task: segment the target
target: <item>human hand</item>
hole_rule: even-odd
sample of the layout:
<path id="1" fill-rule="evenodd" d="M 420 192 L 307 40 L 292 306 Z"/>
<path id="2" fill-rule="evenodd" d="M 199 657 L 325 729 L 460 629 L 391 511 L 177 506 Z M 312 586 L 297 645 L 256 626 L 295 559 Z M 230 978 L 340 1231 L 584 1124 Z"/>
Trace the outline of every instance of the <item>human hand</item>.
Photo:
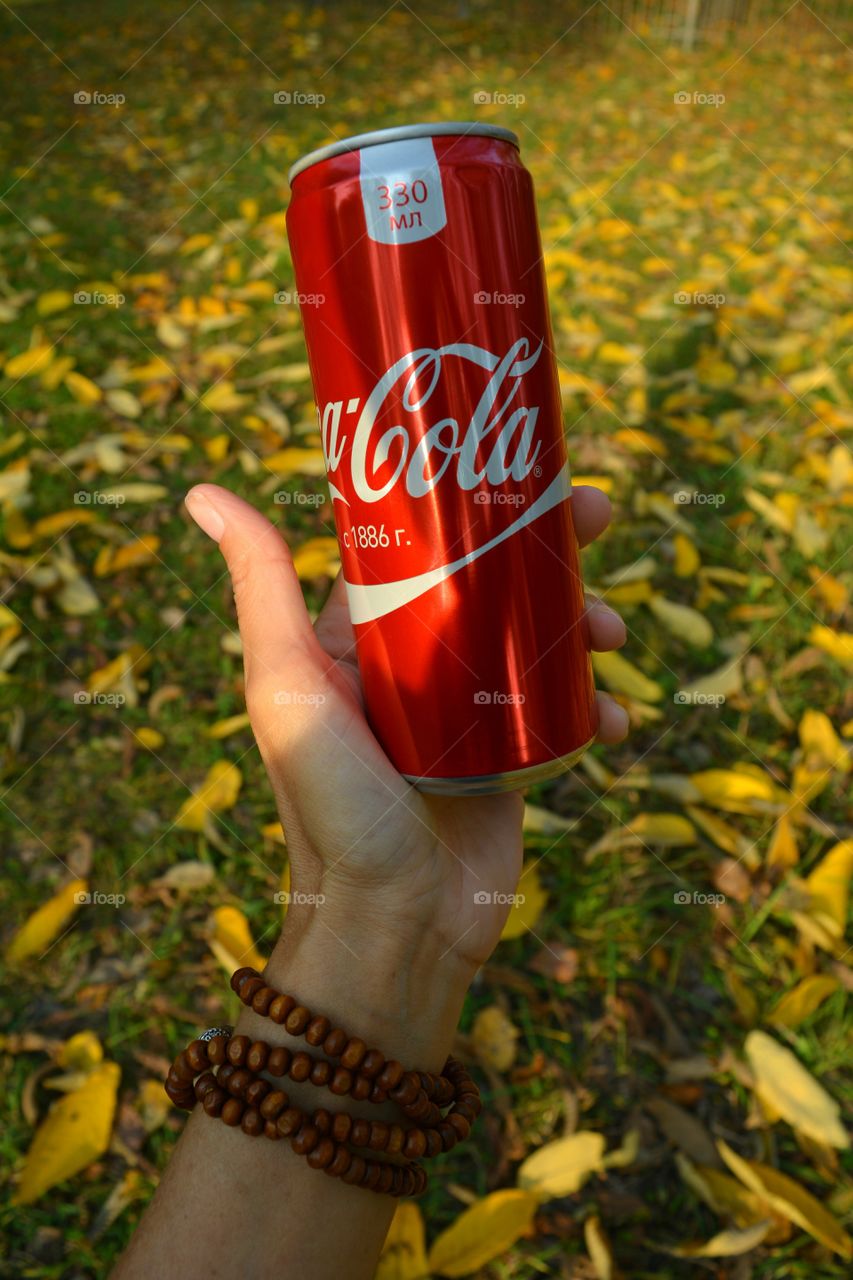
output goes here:
<path id="1" fill-rule="evenodd" d="M 450 954 L 469 978 L 498 942 L 522 865 L 521 793 L 473 797 L 432 796 L 420 793 L 396 772 L 366 721 L 343 580 L 340 574 L 314 627 L 311 623 L 287 546 L 277 529 L 262 515 L 231 492 L 208 484 L 191 489 L 186 502 L 192 516 L 219 544 L 231 573 L 243 646 L 247 708 L 283 822 L 291 866 L 291 928 L 305 927 L 315 905 L 300 906 L 299 898 L 322 895 L 323 926 L 357 951 L 359 939 L 422 940 L 427 931 L 438 954 Z M 609 499 L 598 489 L 582 485 L 572 493 L 572 517 L 582 547 L 601 534 L 611 518 Z M 585 613 L 590 648 L 604 651 L 624 643 L 624 622 L 608 607 L 593 601 Z M 612 698 L 599 692 L 600 742 L 617 743 L 627 731 L 627 714 Z M 475 897 L 485 889 L 493 900 L 485 904 Z"/>

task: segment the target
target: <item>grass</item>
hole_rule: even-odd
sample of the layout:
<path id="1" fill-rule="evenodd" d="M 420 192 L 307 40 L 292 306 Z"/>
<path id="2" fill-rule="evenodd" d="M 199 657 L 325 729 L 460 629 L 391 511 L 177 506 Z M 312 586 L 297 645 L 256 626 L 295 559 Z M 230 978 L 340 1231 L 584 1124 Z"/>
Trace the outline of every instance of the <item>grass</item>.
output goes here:
<path id="1" fill-rule="evenodd" d="M 262 947 L 271 942 L 280 856 L 259 834 L 276 812 L 249 730 L 215 743 L 201 730 L 243 709 L 240 655 L 222 642 L 236 624 L 220 561 L 180 513 L 183 492 L 202 478 L 230 486 L 281 520 L 294 547 L 330 517 L 272 503 L 278 481 L 251 461 L 272 451 L 277 431 L 244 421 L 269 399 L 279 411 L 279 441 L 312 442 L 313 410 L 307 381 L 257 390 L 253 377 L 302 358 L 297 314 L 271 303 L 272 290 L 292 284 L 283 226 L 271 220 L 287 203 L 286 168 L 299 154 L 336 136 L 420 118 L 492 118 L 516 127 L 537 186 L 560 360 L 608 394 L 566 398 L 567 427 L 576 472 L 609 476 L 616 513 L 611 532 L 585 556 L 589 583 L 648 552 L 658 560 L 655 588 L 706 613 L 716 633 L 713 647 L 692 653 L 640 606 L 627 609 L 630 660 L 665 687 L 660 720 L 637 718 L 625 746 L 591 753 L 608 774 L 580 769 L 528 799 L 583 823 L 568 836 L 528 836 L 549 896 L 536 936 L 581 952 L 579 976 L 566 987 L 532 970 L 536 937 L 504 943 L 473 989 L 461 1027 L 467 1035 L 478 1010 L 501 1001 L 520 1030 L 518 1062 L 542 1069 L 486 1085 L 488 1122 L 472 1143 L 442 1159 L 422 1206 L 431 1238 L 460 1213 L 453 1185 L 480 1195 L 512 1181 L 519 1156 L 556 1136 L 572 1112 L 616 1147 L 632 1124 L 642 1128 L 642 1159 L 541 1210 L 538 1234 L 489 1267 L 490 1277 L 581 1274 L 584 1218 L 599 1212 L 623 1271 L 635 1278 L 683 1275 L 702 1265 L 669 1258 L 654 1246 L 713 1236 L 721 1224 L 680 1181 L 668 1147 L 641 1106 L 666 1083 L 667 1059 L 699 1053 L 718 1064 L 690 1104 L 707 1129 L 757 1155 L 746 1121 L 752 1098 L 731 1070 L 747 1029 L 730 991 L 733 971 L 757 998 L 760 1019 L 811 963 L 825 971 L 829 959 L 803 948 L 758 871 L 749 901 L 731 904 L 725 925 L 712 910 L 674 911 L 673 888 L 710 889 L 718 851 L 708 839 L 676 850 L 634 844 L 590 856 L 591 845 L 644 809 L 679 810 L 664 793 L 608 784 L 638 761 L 655 776 L 748 762 L 788 783 L 798 747 L 796 729 L 781 724 L 767 695 L 776 689 L 793 727 L 810 707 L 827 711 L 837 729 L 852 716 L 842 667 L 823 657 L 785 677 L 816 621 L 846 626 L 807 592 L 811 564 L 847 582 L 849 484 L 830 501 L 808 462 L 850 437 L 849 254 L 843 242 L 850 170 L 838 124 L 851 94 L 839 41 L 761 42 L 742 61 L 730 45 L 686 55 L 629 39 L 608 47 L 564 40 L 531 67 L 563 32 L 561 14 L 536 11 L 527 23 L 478 6 L 431 16 L 439 41 L 402 5 L 360 40 L 372 19 L 351 3 L 334 12 L 246 3 L 218 16 L 211 7 L 35 4 L 0 14 L 0 64 L 18 94 L 0 125 L 8 187 L 1 210 L 0 352 L 13 357 L 42 333 L 88 377 L 108 384 L 160 354 L 178 376 L 126 384 L 144 401 L 136 423 L 32 379 L 4 380 L 0 468 L 30 456 L 28 523 L 74 506 L 74 491 L 126 479 L 165 485 L 164 499 L 97 514 L 100 522 L 16 551 L 4 507 L 0 595 L 22 621 L 30 646 L 0 683 L 3 893 L 9 928 L 24 920 L 72 870 L 91 864 L 93 885 L 128 896 L 121 913 L 89 909 L 44 958 L 13 979 L 5 1005 L 6 1031 L 62 1038 L 90 1026 L 122 1069 L 122 1096 L 131 1107 L 153 1068 L 137 1055 L 176 1053 L 200 1008 L 208 1025 L 235 1012 L 205 938 L 214 905 L 239 903 Z M 27 1209 L 3 1209 L 9 1275 L 105 1275 L 129 1237 L 181 1125 L 172 1117 L 127 1159 L 116 1150 Z M 725 495 L 722 508 L 686 512 L 703 564 L 738 568 L 749 582 L 708 598 L 672 572 L 671 529 L 643 498 L 681 486 Z M 841 988 L 787 1039 L 833 1096 L 849 1100 L 849 1015 Z M 44 1055 L 6 1053 L 1 1149 L 7 1187 L 51 1096 L 34 1077 Z M 188 790 L 221 757 L 240 761 L 241 799 L 220 821 L 222 848 L 170 826 Z M 79 707 L 72 699 L 79 682 L 135 640 L 150 652 L 138 707 Z M 734 634 L 744 637 L 745 688 L 723 708 L 673 709 L 672 695 L 684 682 L 721 665 Z M 813 556 L 759 518 L 744 491 L 792 492 L 822 519 L 826 545 Z M 842 1277 L 845 1265 L 798 1233 L 751 1256 L 755 1277 Z M 218 299 L 238 323 L 201 332 L 176 352 L 159 340 L 156 323 L 185 297 Z M 252 402 L 238 413 L 208 414 L 194 399 L 217 375 L 201 358 L 217 342 L 234 342 L 242 353 L 233 376 Z M 48 564 L 69 553 L 100 598 L 97 612 L 70 618 L 24 557 Z M 849 1179 L 830 1187 L 781 1125 L 766 1140 L 781 1167 L 850 1219 Z M 92 576 L 99 548 L 128 539 L 128 528 L 161 538 L 156 560 L 111 579 Z M 126 294 L 122 307 L 80 307 L 40 318 L 37 300 L 49 291 L 100 286 Z M 186 897 L 155 888 L 154 880 L 173 864 L 196 858 L 214 866 L 214 884 Z M 134 428 L 163 445 L 127 444 L 116 465 L 104 452 L 64 466 L 66 452 Z M 837 775 L 812 808 L 838 834 L 850 834 L 846 780 Z M 798 829 L 801 875 L 827 851 L 817 820 Z M 283 86 L 326 94 L 323 109 L 274 107 L 272 91 Z M 136 1160 L 129 1206 L 105 1226 L 102 1206 Z M 674 90 L 713 91 L 725 85 L 724 107 L 675 107 Z M 481 87 L 526 95 L 518 110 L 471 106 Z M 680 290 L 726 292 L 722 310 L 672 305 Z M 637 361 L 613 366 L 596 355 L 603 340 L 637 346 Z M 120 107 L 74 106 L 78 89 L 126 94 Z M 723 813 L 765 852 L 768 821 Z M 129 731 L 154 724 L 166 740 L 155 753 L 134 747 Z M 791 395 L 790 377 L 827 368 L 814 390 Z M 270 283 L 270 296 L 234 306 L 249 280 Z M 628 425 L 655 437 L 651 449 L 615 436 Z M 264 333 L 293 343 L 269 354 L 255 348 Z M 177 691 L 153 717 L 148 699 L 170 685 Z M 320 607 L 328 580 L 307 583 L 309 604 Z M 774 607 L 774 616 L 737 614 L 741 605 Z M 207 249 L 182 251 L 192 235 L 211 236 Z M 714 377 L 711 354 L 736 373 Z"/>

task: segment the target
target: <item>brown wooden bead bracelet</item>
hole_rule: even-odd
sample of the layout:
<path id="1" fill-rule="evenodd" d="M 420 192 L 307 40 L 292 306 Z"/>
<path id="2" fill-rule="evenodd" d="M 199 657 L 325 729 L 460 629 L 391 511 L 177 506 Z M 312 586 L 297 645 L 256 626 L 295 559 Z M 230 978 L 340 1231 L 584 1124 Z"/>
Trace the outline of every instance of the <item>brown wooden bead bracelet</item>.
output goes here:
<path id="1" fill-rule="evenodd" d="M 427 1185 L 426 1171 L 415 1160 L 449 1150 L 466 1137 L 481 1108 L 480 1092 L 462 1064 L 449 1056 L 440 1075 L 408 1069 L 331 1024 L 327 1017 L 313 1014 L 293 997 L 276 991 L 250 966 L 234 972 L 230 984 L 244 1004 L 322 1050 L 325 1058 L 233 1034 L 231 1028 L 214 1028 L 177 1055 L 164 1086 L 172 1103 L 188 1111 L 200 1102 L 206 1113 L 250 1135 L 276 1140 L 287 1137 L 295 1153 L 305 1155 L 310 1166 L 357 1186 L 398 1197 L 419 1196 Z M 310 1114 L 291 1104 L 287 1094 L 262 1077 L 261 1072 L 327 1088 L 334 1094 L 372 1103 L 396 1102 L 410 1126 L 369 1120 L 319 1107 Z M 379 1160 L 352 1152 L 351 1147 L 404 1159 L 405 1165 Z"/>

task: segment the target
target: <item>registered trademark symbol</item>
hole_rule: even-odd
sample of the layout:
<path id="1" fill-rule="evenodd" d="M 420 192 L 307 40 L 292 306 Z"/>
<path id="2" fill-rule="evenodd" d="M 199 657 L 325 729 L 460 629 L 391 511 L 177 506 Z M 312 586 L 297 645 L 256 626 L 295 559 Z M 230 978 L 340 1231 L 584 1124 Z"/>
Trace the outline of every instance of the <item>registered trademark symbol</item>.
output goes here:
<path id="1" fill-rule="evenodd" d="M 535 477 L 539 478 L 542 474 L 542 469 L 541 465 L 536 465 L 533 469 L 533 473 Z"/>

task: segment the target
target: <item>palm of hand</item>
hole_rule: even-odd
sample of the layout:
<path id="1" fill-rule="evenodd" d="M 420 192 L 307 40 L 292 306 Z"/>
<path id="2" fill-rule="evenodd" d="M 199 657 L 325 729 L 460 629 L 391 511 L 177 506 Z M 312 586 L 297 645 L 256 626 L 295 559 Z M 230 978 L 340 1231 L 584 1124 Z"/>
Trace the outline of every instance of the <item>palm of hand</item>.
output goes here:
<path id="1" fill-rule="evenodd" d="M 216 533 L 232 575 L 244 652 L 247 704 L 258 744 L 274 789 L 287 838 L 294 887 L 308 893 L 334 889 L 336 900 L 376 922 L 376 928 L 410 926 L 438 933 L 445 946 L 478 964 L 490 954 L 500 935 L 522 864 L 521 793 L 473 797 L 426 796 L 399 776 L 373 734 L 365 717 L 343 582 L 339 577 L 315 627 L 311 625 L 288 551 L 278 532 L 264 517 L 233 494 L 213 486 L 200 486 L 189 495 L 188 507 L 203 525 L 212 523 L 204 508 L 213 508 L 223 528 Z M 580 546 L 592 541 L 607 525 L 611 506 L 603 493 L 583 486 L 572 494 L 573 518 Z M 616 648 L 625 641 L 624 623 L 610 610 L 594 602 L 586 610 L 587 635 L 593 649 Z M 619 741 L 627 729 L 627 715 L 613 700 L 599 693 L 599 741 Z M 285 680 L 291 696 L 279 696 Z"/>

